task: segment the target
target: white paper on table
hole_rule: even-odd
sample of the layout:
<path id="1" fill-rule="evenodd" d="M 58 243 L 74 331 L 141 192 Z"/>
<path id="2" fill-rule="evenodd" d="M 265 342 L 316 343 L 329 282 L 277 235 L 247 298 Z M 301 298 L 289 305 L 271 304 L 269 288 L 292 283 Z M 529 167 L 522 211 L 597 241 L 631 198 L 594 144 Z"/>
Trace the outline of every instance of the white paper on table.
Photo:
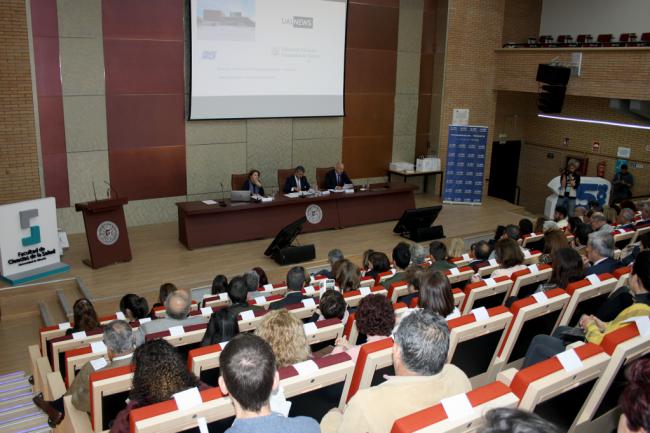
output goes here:
<path id="1" fill-rule="evenodd" d="M 290 198 L 296 198 L 301 196 L 301 193 L 299 192 L 295 192 L 291 193 L 285 194 L 285 197 Z"/>
<path id="2" fill-rule="evenodd" d="M 354 184 L 350 183 L 347 183 L 343 185 L 343 188 L 346 189 L 350 189 L 354 188 Z"/>
<path id="3" fill-rule="evenodd" d="M 252 310 L 248 310 L 240 313 L 240 315 L 244 321 L 250 321 L 255 319 L 255 316 L 253 311 Z"/>
<path id="4" fill-rule="evenodd" d="M 458 308 L 454 308 L 454 309 L 450 314 L 445 317 L 445 320 L 451 320 L 457 318 L 461 316 L 461 314 Z"/>
<path id="5" fill-rule="evenodd" d="M 64 323 L 59 323 L 58 326 L 59 330 L 66 330 L 72 328 L 72 325 L 68 322 L 62 322 Z"/>
<path id="6" fill-rule="evenodd" d="M 274 289 L 273 284 L 269 283 L 270 284 L 265 284 L 263 287 L 264 291 L 270 291 Z"/>
<path id="7" fill-rule="evenodd" d="M 391 268 L 390 271 L 393 276 L 397 273 L 397 270 L 395 268 Z"/>
<path id="8" fill-rule="evenodd" d="M 311 360 L 306 361 L 302 362 L 292 365 L 298 371 L 299 375 L 304 376 L 311 375 L 318 372 L 319 368 L 317 364 Z"/>
<path id="9" fill-rule="evenodd" d="M 530 258 L 531 256 L 531 254 L 529 250 L 525 249 L 524 248 L 523 253 L 524 258 Z"/>
<path id="10" fill-rule="evenodd" d="M 324 196 L 326 196 L 330 194 L 330 191 L 321 191 L 321 195 Z"/>
<path id="11" fill-rule="evenodd" d="M 146 323 L 150 322 L 153 320 L 149 317 L 145 318 L 143 318 L 138 320 L 139 324 L 142 325 Z"/>
<path id="12" fill-rule="evenodd" d="M 563 367 L 567 372 L 572 372 L 578 370 L 583 367 L 583 363 L 573 348 L 560 353 L 556 355 L 556 356 Z"/>
<path id="13" fill-rule="evenodd" d="M 638 317 L 633 317 L 622 322 L 625 323 L 629 323 L 633 322 L 636 323 L 637 328 L 639 332 L 640 336 L 644 337 L 650 335 L 650 316 L 640 316 Z"/>
<path id="14" fill-rule="evenodd" d="M 82 331 L 73 333 L 72 332 L 72 336 L 73 340 L 78 340 L 86 338 L 87 336 L 85 331 Z"/>
<path id="15" fill-rule="evenodd" d="M 351 194 L 354 193 L 354 189 L 344 189 L 343 191 L 347 194 Z"/>
<path id="16" fill-rule="evenodd" d="M 219 293 L 218 296 L 219 300 L 224 301 L 230 300 L 228 294 L 224 292 L 225 293 Z"/>
<path id="17" fill-rule="evenodd" d="M 596 285 L 601 283 L 601 282 L 600 278 L 596 275 L 595 274 L 591 274 L 585 277 L 592 285 Z"/>
<path id="18" fill-rule="evenodd" d="M 492 278 L 487 278 L 483 280 L 485 283 L 487 287 L 493 287 L 497 285 L 497 282 Z"/>
<path id="19" fill-rule="evenodd" d="M 203 200 L 202 203 L 208 205 L 213 205 L 217 204 L 217 202 L 213 200 L 209 199 L 211 200 Z"/>
<path id="20" fill-rule="evenodd" d="M 91 349 L 92 353 L 103 353 L 107 352 L 107 348 L 104 342 L 102 341 L 98 341 L 96 342 L 91 342 Z"/>
<path id="21" fill-rule="evenodd" d="M 496 260 L 497 259 L 489 259 L 488 262 L 490 266 L 497 266 L 498 264 Z"/>
<path id="22" fill-rule="evenodd" d="M 282 414 L 283 416 L 288 417 L 288 416 L 292 403 L 286 400 L 284 393 L 283 387 L 279 386 L 277 390 L 271 393 L 270 400 L 271 411 Z"/>
<path id="23" fill-rule="evenodd" d="M 529 266 L 528 267 L 531 273 L 537 273 L 539 272 L 539 268 L 538 268 L 537 264 L 533 264 Z"/>
<path id="24" fill-rule="evenodd" d="M 315 323 L 311 322 L 307 323 L 306 323 L 303 325 L 304 329 L 306 335 L 312 335 L 316 333 L 318 329 Z"/>
<path id="25" fill-rule="evenodd" d="M 254 303 L 259 306 L 262 305 L 264 305 L 267 301 L 265 297 L 263 296 L 259 296 L 255 298 L 254 299 Z"/>
<path id="26" fill-rule="evenodd" d="M 193 408 L 198 406 L 203 403 L 198 387 L 195 387 L 173 394 L 173 397 L 179 410 L 184 410 Z"/>
<path id="27" fill-rule="evenodd" d="M 115 313 L 117 321 L 118 320 L 126 320 L 125 314 L 120 311 L 119 311 Z"/>
<path id="28" fill-rule="evenodd" d="M 305 308 L 311 308 L 316 306 L 315 301 L 313 298 L 307 298 L 302 300 L 302 303 Z"/>
<path id="29" fill-rule="evenodd" d="M 371 293 L 371 289 L 368 287 L 360 287 L 359 290 L 361 295 L 364 296 L 369 295 Z"/>
<path id="30" fill-rule="evenodd" d="M 103 357 L 101 358 L 95 359 L 90 361 L 91 365 L 92 366 L 94 371 L 97 371 L 103 368 L 108 365 L 108 363 Z"/>
<path id="31" fill-rule="evenodd" d="M 209 431 L 206 418 L 202 417 L 198 417 L 197 419 L 197 423 L 199 430 L 200 433 L 209 433 Z"/>
<path id="32" fill-rule="evenodd" d="M 540 304 L 544 303 L 548 301 L 548 297 L 547 296 L 544 292 L 537 292 L 532 295 L 538 304 Z"/>
<path id="33" fill-rule="evenodd" d="M 458 268 L 456 267 L 449 269 L 450 273 L 452 276 L 456 276 L 460 274 L 460 272 Z"/>
<path id="34" fill-rule="evenodd" d="M 275 199 L 272 197 L 262 197 L 260 198 L 261 202 L 265 203 L 266 202 L 271 202 Z"/>
<path id="35" fill-rule="evenodd" d="M 200 309 L 202 317 L 203 316 L 209 317 L 212 315 L 213 311 L 214 310 L 210 307 L 204 307 Z"/>
<path id="36" fill-rule="evenodd" d="M 343 189 L 330 189 L 326 192 L 330 193 L 331 192 L 338 193 L 342 193 L 343 191 Z"/>
<path id="37" fill-rule="evenodd" d="M 470 259 L 469 253 L 468 255 L 467 253 L 462 255 L 462 259 L 465 261 L 469 261 Z"/>
<path id="38" fill-rule="evenodd" d="M 170 336 L 175 337 L 179 337 L 184 335 L 185 333 L 183 326 L 173 326 L 168 329 L 170 333 Z"/>
<path id="39" fill-rule="evenodd" d="M 440 401 L 447 415 L 448 419 L 452 420 L 462 418 L 467 416 L 473 413 L 473 408 L 466 394 L 462 393 L 464 394 L 459 394 L 446 398 L 441 399 Z"/>
<path id="40" fill-rule="evenodd" d="M 471 310 L 471 313 L 475 316 L 475 320 L 478 322 L 488 320 L 489 318 L 489 314 L 486 308 L 484 307 L 480 307 L 475 309 Z"/>
<path id="41" fill-rule="evenodd" d="M 310 285 L 305 287 L 304 286 L 305 294 L 310 295 L 314 294 L 315 292 L 316 291 L 314 287 Z"/>

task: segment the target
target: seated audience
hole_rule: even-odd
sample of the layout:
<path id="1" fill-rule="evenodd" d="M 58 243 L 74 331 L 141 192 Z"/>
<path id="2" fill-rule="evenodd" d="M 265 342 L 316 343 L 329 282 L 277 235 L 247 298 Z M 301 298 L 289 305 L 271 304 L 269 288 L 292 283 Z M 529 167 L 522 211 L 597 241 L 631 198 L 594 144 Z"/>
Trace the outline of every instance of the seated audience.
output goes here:
<path id="1" fill-rule="evenodd" d="M 579 281 L 585 277 L 585 271 L 582 257 L 573 248 L 565 247 L 556 250 L 552 256 L 552 271 L 550 279 L 545 283 L 540 284 L 536 292 L 547 291 L 556 288 L 566 289 L 569 284 L 574 282 Z"/>
<path id="2" fill-rule="evenodd" d="M 620 396 L 619 401 L 621 412 L 618 425 L 617 433 L 646 433 L 650 432 L 650 358 L 646 356 L 630 363 L 625 372 L 625 377 L 627 384 Z"/>
<path id="3" fill-rule="evenodd" d="M 544 247 L 543 254 L 539 258 L 539 263 L 546 264 L 551 263 L 553 253 L 559 249 L 568 247 L 569 243 L 564 233 L 560 230 L 548 231 L 550 232 L 545 233 L 544 238 Z"/>
<path id="4" fill-rule="evenodd" d="M 556 206 L 554 214 L 554 220 L 559 228 L 562 229 L 566 228 L 568 226 L 567 213 L 567 209 L 563 206 Z"/>
<path id="5" fill-rule="evenodd" d="M 534 232 L 533 228 L 533 224 L 531 220 L 527 218 L 524 218 L 520 220 L 518 224 L 521 236 L 532 234 Z"/>
<path id="6" fill-rule="evenodd" d="M 443 242 L 437 241 L 432 241 L 429 246 L 429 251 L 433 262 L 430 267 L 431 270 L 445 270 L 457 267 L 455 265 L 447 261 L 449 257 L 446 246 Z"/>
<path id="7" fill-rule="evenodd" d="M 641 220 L 637 221 L 635 225 L 636 227 L 647 226 L 645 225 L 650 225 L 650 202 L 647 202 L 642 206 L 641 211 Z"/>
<path id="8" fill-rule="evenodd" d="M 522 243 L 521 238 L 521 234 L 518 226 L 510 224 L 504 228 L 503 233 L 499 238 L 495 238 L 495 245 L 499 240 L 504 239 L 508 239 L 512 240 L 519 245 Z M 494 260 L 496 257 L 496 252 L 497 251 L 493 250 L 489 258 Z"/>
<path id="9" fill-rule="evenodd" d="M 450 240 L 450 245 L 448 250 L 448 254 L 450 258 L 454 258 L 461 257 L 466 252 L 465 247 L 465 241 L 461 238 L 454 238 Z"/>
<path id="10" fill-rule="evenodd" d="M 488 265 L 489 259 L 491 253 L 491 249 L 489 243 L 483 240 L 473 245 L 471 251 L 471 256 L 474 259 L 470 261 L 468 265 L 475 271 L 473 272 L 478 272 L 478 268 Z"/>
<path id="11" fill-rule="evenodd" d="M 611 321 L 605 322 L 594 316 L 583 315 L 579 322 L 579 326 L 584 332 L 584 337 L 587 342 L 600 344 L 605 335 L 622 327 L 629 325 L 629 319 L 636 317 L 650 315 L 650 309 L 648 293 L 650 286 L 650 251 L 645 251 L 640 254 L 635 262 L 628 282 L 634 298 L 634 303 L 622 311 Z M 549 358 L 565 350 L 565 345 L 573 341 L 562 338 L 569 327 L 559 326 L 553 336 L 543 335 L 538 335 L 533 338 L 526 354 L 524 362 L 524 368 Z"/>
<path id="12" fill-rule="evenodd" d="M 251 269 L 256 272 L 258 274 L 259 278 L 259 286 L 262 287 L 265 285 L 269 284 L 268 278 L 264 270 L 260 267 L 255 267 Z"/>
<path id="13" fill-rule="evenodd" d="M 375 252 L 374 250 L 370 249 L 366 250 L 365 250 L 362 256 L 362 264 L 363 270 L 364 272 L 369 270 L 370 264 L 370 263 L 369 259 L 371 254 Z"/>
<path id="14" fill-rule="evenodd" d="M 303 166 L 299 165 L 294 169 L 294 173 L 286 178 L 283 190 L 285 194 L 296 192 L 307 191 L 310 189 L 310 185 L 307 179 L 304 174 L 305 170 Z"/>
<path id="15" fill-rule="evenodd" d="M 602 212 L 606 219 L 607 220 L 607 224 L 611 225 L 612 227 L 616 225 L 617 223 L 619 212 L 620 210 L 617 205 L 613 205 L 611 206 L 606 206 Z"/>
<path id="16" fill-rule="evenodd" d="M 146 299 L 135 294 L 127 294 L 121 298 L 120 303 L 120 310 L 124 315 L 127 321 L 131 322 L 140 319 L 147 317 L 149 314 L 149 308 L 148 303 Z"/>
<path id="17" fill-rule="evenodd" d="M 411 244 L 410 249 L 411 261 L 414 265 L 421 266 L 425 264 L 429 253 L 429 249 L 422 245 L 416 244 Z M 445 250 L 446 253 L 446 247 Z"/>
<path id="18" fill-rule="evenodd" d="M 246 295 L 249 300 L 260 296 L 264 296 L 264 293 L 258 290 L 260 286 L 259 281 L 259 275 L 255 270 L 251 270 L 244 273 L 243 277 L 246 285 L 248 294 Z"/>
<path id="19" fill-rule="evenodd" d="M 263 187 L 261 181 L 260 171 L 256 169 L 253 169 L 248 172 L 248 177 L 241 188 L 244 191 L 249 191 L 253 195 L 259 195 L 263 196 L 265 195 Z"/>
<path id="20" fill-rule="evenodd" d="M 628 199 L 626 200 L 622 200 L 619 204 L 620 208 L 623 209 L 628 208 L 632 210 L 635 213 L 639 212 L 639 210 L 633 200 Z"/>
<path id="21" fill-rule="evenodd" d="M 586 271 L 586 275 L 595 274 L 610 273 L 620 266 L 620 264 L 617 260 L 613 259 L 614 247 L 614 241 L 611 235 L 605 232 L 597 232 L 590 234 L 586 249 L 587 255 L 585 261 L 587 266 Z"/>
<path id="22" fill-rule="evenodd" d="M 578 225 L 574 233 L 574 238 L 572 241 L 572 247 L 577 250 L 581 250 L 585 248 L 588 242 L 589 235 L 593 232 L 590 224 L 584 224 Z"/>
<path id="23" fill-rule="evenodd" d="M 365 275 L 366 276 L 371 276 L 377 280 L 380 273 L 386 272 L 390 270 L 390 262 L 386 254 L 382 252 L 375 252 L 370 255 L 369 260 L 369 268 Z"/>
<path id="24" fill-rule="evenodd" d="M 341 189 L 347 184 L 352 184 L 352 182 L 348 176 L 344 169 L 344 165 L 342 162 L 338 162 L 333 170 L 328 171 L 325 176 L 325 185 L 326 189 Z"/>
<path id="25" fill-rule="evenodd" d="M 588 211 L 598 212 L 602 212 L 603 210 L 603 206 L 597 201 L 593 200 L 588 202 Z"/>
<path id="26" fill-rule="evenodd" d="M 527 268 L 524 264 L 524 257 L 522 251 L 517 242 L 509 238 L 505 238 L 498 241 L 495 245 L 494 254 L 499 267 L 491 275 L 492 278 L 503 276 L 511 277 L 513 273 Z"/>
<path id="27" fill-rule="evenodd" d="M 309 278 L 305 273 L 304 268 L 297 266 L 291 268 L 288 272 L 286 278 L 287 292 L 284 298 L 270 304 L 269 309 L 272 310 L 282 309 L 289 305 L 301 302 L 305 297 L 301 291 L 305 286 L 305 278 Z"/>
<path id="28" fill-rule="evenodd" d="M 574 216 L 578 218 L 584 223 L 585 221 L 585 217 L 587 213 L 587 209 L 585 207 L 581 206 L 577 206 L 574 211 Z"/>
<path id="29" fill-rule="evenodd" d="M 360 302 L 356 311 L 355 316 L 357 327 L 359 333 L 367 336 L 366 343 L 382 340 L 390 336 L 395 325 L 395 315 L 394 310 L 390 301 L 386 296 L 378 294 L 370 294 L 363 298 Z M 360 349 L 360 345 L 351 345 L 344 336 L 336 340 L 336 347 L 332 353 L 346 352 L 356 362 Z"/>
<path id="30" fill-rule="evenodd" d="M 339 291 L 331 289 L 327 289 L 320 297 L 317 311 L 312 319 L 314 322 L 334 318 L 340 319 L 344 324 L 346 322 L 348 317 L 347 304 L 343 296 Z"/>
<path id="31" fill-rule="evenodd" d="M 344 413 L 337 409 L 332 410 L 321 420 L 321 429 L 322 433 L 345 432 L 389 433 L 395 420 L 438 403 L 441 399 L 471 390 L 471 385 L 466 375 L 458 367 L 446 363 L 447 354 L 449 347 L 449 331 L 446 321 L 441 316 L 422 310 L 417 310 L 402 319 L 394 334 L 393 357 L 395 376 L 388 376 L 386 381 L 379 385 L 360 390 L 349 401 Z"/>
<path id="32" fill-rule="evenodd" d="M 220 357 L 220 369 L 219 386 L 223 394 L 229 394 L 235 410 L 235 420 L 226 433 L 245 433 L 254 432 L 277 433 L 320 433 L 319 424 L 313 419 L 301 416 L 295 417 L 286 417 L 272 411 L 270 404 L 271 393 L 279 388 L 279 377 L 276 367 L 276 363 L 272 348 L 262 339 L 252 334 L 242 334 L 233 339 L 222 351 Z"/>
<path id="33" fill-rule="evenodd" d="M 248 289 L 244 277 L 240 276 L 236 276 L 230 280 L 228 291 L 228 295 L 231 301 L 230 312 L 236 317 L 243 312 L 251 310 L 254 311 L 258 311 L 263 309 L 262 307 L 248 304 Z"/>
<path id="34" fill-rule="evenodd" d="M 554 221 L 549 220 L 544 222 L 543 229 L 543 233 L 548 233 L 546 232 L 552 231 L 561 230 L 560 226 Z"/>
<path id="35" fill-rule="evenodd" d="M 337 262 L 344 259 L 344 256 L 340 249 L 336 248 L 338 249 L 333 249 L 328 252 L 328 262 L 330 266 L 330 270 L 322 270 L 317 274 L 325 276 L 330 279 L 335 279 L 334 267 Z"/>
<path id="36" fill-rule="evenodd" d="M 485 424 L 476 433 L 560 433 L 560 431 L 556 426 L 534 413 L 528 412 L 514 408 L 507 408 L 497 408 L 489 410 L 485 415 Z"/>
<path id="37" fill-rule="evenodd" d="M 150 316 L 155 319 L 155 309 L 158 307 L 163 307 L 168 296 L 172 293 L 177 291 L 179 289 L 172 283 L 165 283 L 160 286 L 159 291 L 158 302 L 154 303 L 150 312 Z"/>
<path id="38" fill-rule="evenodd" d="M 534 229 L 534 233 L 543 233 L 544 225 L 545 224 L 547 220 L 546 218 L 542 216 L 543 217 L 539 217 L 535 220 Z"/>
<path id="39" fill-rule="evenodd" d="M 229 308 L 223 308 L 216 312 L 212 313 L 200 345 L 203 346 L 207 346 L 229 341 L 240 332 L 239 331 L 237 316 L 232 313 Z"/>
<path id="40" fill-rule="evenodd" d="M 186 361 L 181 356 L 179 352 L 164 339 L 157 339 L 145 343 L 136 350 L 133 357 L 134 368 L 133 385 L 126 408 L 119 412 L 110 429 L 110 433 L 130 433 L 129 415 L 132 409 L 169 400 L 176 393 L 195 387 L 202 389 L 207 389 L 206 385 L 201 385 L 198 379 L 188 370 Z"/>
<path id="41" fill-rule="evenodd" d="M 627 208 L 623 208 L 618 216 L 617 222 L 618 224 L 616 229 L 634 229 L 635 225 L 634 222 L 635 212 L 631 209 Z"/>
<path id="42" fill-rule="evenodd" d="M 83 412 L 90 413 L 90 399 L 89 378 L 91 373 L 98 371 L 130 364 L 134 345 L 132 330 L 128 322 L 117 320 L 111 322 L 104 327 L 103 334 L 103 341 L 107 348 L 108 363 L 100 369 L 96 370 L 90 362 L 86 363 L 77 374 L 64 396 L 68 395 L 72 396 L 71 400 L 74 407 Z M 61 423 L 64 417 L 64 411 L 63 396 L 55 401 L 44 401 L 42 392 L 33 398 L 34 403 L 48 415 L 50 425 L 55 426 Z"/>
<path id="43" fill-rule="evenodd" d="M 211 294 L 214 295 L 221 293 L 227 293 L 228 289 L 228 280 L 225 275 L 219 274 L 213 280 L 211 288 Z"/>
<path id="44" fill-rule="evenodd" d="M 165 302 L 166 317 L 151 321 L 140 326 L 135 333 L 135 339 L 138 346 L 145 342 L 146 335 L 159 332 L 164 331 L 174 326 L 184 326 L 202 323 L 208 321 L 205 317 L 198 315 L 193 317 L 189 316 L 191 304 L 190 298 L 186 291 L 178 290 L 168 296 Z"/>
<path id="45" fill-rule="evenodd" d="M 567 231 L 572 234 L 575 234 L 577 227 L 583 224 L 584 224 L 580 218 L 575 216 L 568 218 L 568 224 Z"/>
<path id="46" fill-rule="evenodd" d="M 650 249 L 650 231 L 640 236 L 637 242 L 628 244 L 621 252 L 621 258 L 620 262 L 622 266 L 628 266 L 633 263 L 633 262 L 640 251 L 646 250 Z"/>
<path id="47" fill-rule="evenodd" d="M 596 212 L 591 215 L 590 222 L 593 231 L 598 232 L 611 233 L 615 228 L 607 223 L 607 218 L 604 214 L 599 212 Z"/>
<path id="48" fill-rule="evenodd" d="M 348 260 L 344 259 L 336 263 L 338 264 L 335 279 L 336 285 L 343 293 L 356 290 L 359 290 L 361 274 L 358 267 Z"/>
<path id="49" fill-rule="evenodd" d="M 399 242 L 393 249 L 392 254 L 392 258 L 397 272 L 392 277 L 387 279 L 382 283 L 384 287 L 388 289 L 392 283 L 400 282 L 406 279 L 407 275 L 406 271 L 410 264 L 411 258 L 410 245 L 404 242 Z"/>
<path id="50" fill-rule="evenodd" d="M 459 311 L 455 308 L 451 285 L 447 277 L 439 271 L 422 273 L 420 277 L 420 283 L 418 307 L 427 311 L 438 314 L 447 319 L 452 318 L 449 316 L 456 316 L 460 315 Z"/>
<path id="51" fill-rule="evenodd" d="M 272 348 L 276 358 L 278 368 L 285 367 L 300 362 L 308 360 L 311 354 L 310 349 L 304 329 L 302 321 L 289 313 L 286 309 L 282 309 L 269 312 L 263 317 L 255 331 L 256 335 L 264 339 Z"/>
<path id="52" fill-rule="evenodd" d="M 74 333 L 84 331 L 89 331 L 101 327 L 97 315 L 97 314 L 91 301 L 86 298 L 79 298 L 73 305 L 73 327 L 66 330 L 66 335 L 71 335 Z"/>

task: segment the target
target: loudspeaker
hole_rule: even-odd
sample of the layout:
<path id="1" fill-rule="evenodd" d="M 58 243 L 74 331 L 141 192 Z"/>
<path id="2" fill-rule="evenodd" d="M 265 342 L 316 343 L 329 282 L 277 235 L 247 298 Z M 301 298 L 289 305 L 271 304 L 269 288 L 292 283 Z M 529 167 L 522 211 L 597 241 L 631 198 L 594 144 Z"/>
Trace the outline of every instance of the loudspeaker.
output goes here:
<path id="1" fill-rule="evenodd" d="M 536 81 L 548 84 L 566 86 L 569 80 L 571 72 L 571 69 L 566 67 L 548 65 L 544 64 L 539 64 L 536 79 Z"/>
<path id="2" fill-rule="evenodd" d="M 560 113 L 562 109 L 563 103 L 565 97 L 566 87 L 557 85 L 543 85 L 541 93 L 539 94 L 538 105 L 539 110 L 545 113 Z"/>
<path id="3" fill-rule="evenodd" d="M 309 245 L 301 246 L 291 246 L 275 250 L 273 254 L 273 258 L 278 264 L 282 265 L 293 264 L 313 260 L 315 257 L 315 248 L 313 244 Z"/>
<path id="4" fill-rule="evenodd" d="M 438 239 L 444 238 L 444 232 L 442 226 L 439 225 L 437 226 L 418 228 L 409 233 L 408 238 L 415 242 L 420 242 Z"/>

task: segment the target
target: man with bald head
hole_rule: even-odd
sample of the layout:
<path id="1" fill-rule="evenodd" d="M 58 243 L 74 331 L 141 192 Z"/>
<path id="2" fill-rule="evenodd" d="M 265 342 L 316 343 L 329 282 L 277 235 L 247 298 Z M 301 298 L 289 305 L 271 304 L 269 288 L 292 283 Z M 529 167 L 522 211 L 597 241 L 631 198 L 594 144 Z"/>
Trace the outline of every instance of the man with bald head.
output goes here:
<path id="1" fill-rule="evenodd" d="M 198 324 L 207 322 L 208 318 L 201 316 L 203 315 L 190 316 L 191 300 L 186 291 L 179 290 L 169 295 L 165 301 L 165 305 L 166 317 L 143 324 L 136 333 L 136 344 L 139 345 L 145 342 L 146 335 L 164 331 L 172 327 L 179 326 L 184 326 Z"/>
<path id="2" fill-rule="evenodd" d="M 342 162 L 338 162 L 335 166 L 334 170 L 330 170 L 330 171 L 326 173 L 325 181 L 326 189 L 342 189 L 345 184 L 352 184 L 352 182 L 344 170 L 344 165 Z"/>

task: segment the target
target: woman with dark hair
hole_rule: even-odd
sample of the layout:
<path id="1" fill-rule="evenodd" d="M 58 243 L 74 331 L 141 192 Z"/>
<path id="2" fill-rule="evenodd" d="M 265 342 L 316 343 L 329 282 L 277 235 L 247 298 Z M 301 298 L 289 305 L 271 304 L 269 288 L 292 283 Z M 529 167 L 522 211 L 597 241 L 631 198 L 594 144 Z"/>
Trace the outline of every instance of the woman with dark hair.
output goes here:
<path id="1" fill-rule="evenodd" d="M 158 339 L 146 342 L 135 350 L 133 358 L 135 369 L 133 377 L 133 384 L 129 398 L 130 400 L 125 409 L 119 412 L 111 428 L 109 433 L 126 433 L 130 431 L 129 415 L 132 409 L 169 400 L 174 394 L 194 387 L 207 388 L 205 385 L 201 385 L 198 379 L 188 369 L 185 361 L 177 350 L 164 339 Z"/>
<path id="2" fill-rule="evenodd" d="M 371 294 L 366 296 L 360 301 L 355 315 L 358 332 L 367 336 L 366 343 L 371 343 L 386 338 L 390 336 L 395 325 L 395 315 L 393 307 L 389 299 L 385 295 Z M 332 353 L 346 352 L 352 359 L 355 363 L 360 350 L 361 345 L 352 345 L 343 337 L 336 340 L 336 346 Z"/>
<path id="3" fill-rule="evenodd" d="M 537 292 L 546 291 L 555 288 L 559 288 L 566 289 L 569 284 L 580 280 L 585 277 L 585 270 L 581 255 L 571 248 L 566 247 L 556 250 L 552 257 L 552 273 L 548 282 L 542 284 L 538 287 Z"/>
<path id="4" fill-rule="evenodd" d="M 589 234 L 593 233 L 593 230 L 590 224 L 583 223 L 583 224 L 578 225 L 573 233 L 574 235 L 574 239 L 572 242 L 572 247 L 578 250 L 585 249 L 588 242 Z"/>
<path id="5" fill-rule="evenodd" d="M 559 230 L 553 230 L 544 234 L 544 245 L 543 254 L 539 257 L 539 262 L 543 264 L 547 264 L 552 263 L 553 255 L 556 251 L 560 249 L 569 247 L 569 243 L 563 231 Z"/>
<path id="6" fill-rule="evenodd" d="M 507 237 L 496 242 L 495 247 L 495 255 L 499 268 L 494 271 L 491 275 L 492 279 L 503 275 L 509 277 L 515 272 L 525 269 L 523 252 L 517 242 Z"/>
<path id="7" fill-rule="evenodd" d="M 524 218 L 519 221 L 518 225 L 520 230 L 520 234 L 521 236 L 526 235 L 533 233 L 533 224 L 531 220 L 527 218 Z"/>
<path id="8" fill-rule="evenodd" d="M 135 294 L 127 294 L 121 298 L 119 307 L 121 312 L 123 313 L 127 321 L 131 322 L 140 319 L 147 317 L 149 312 L 149 308 L 148 303 L 146 299 Z"/>
<path id="9" fill-rule="evenodd" d="M 390 268 L 390 262 L 388 257 L 385 253 L 381 252 L 373 252 L 369 257 L 369 268 L 365 275 L 366 276 L 370 276 L 376 279 L 378 278 L 379 274 L 388 271 Z"/>
<path id="10" fill-rule="evenodd" d="M 336 290 L 328 289 L 321 296 L 319 301 L 317 313 L 315 313 L 314 321 L 324 320 L 333 318 L 337 318 L 344 323 L 346 322 L 348 314 L 346 302 L 342 294 Z"/>
<path id="11" fill-rule="evenodd" d="M 224 308 L 216 312 L 212 313 L 203 338 L 201 342 L 201 346 L 206 346 L 228 341 L 239 333 L 238 321 L 236 316 L 230 312 L 228 308 Z"/>
<path id="12" fill-rule="evenodd" d="M 262 287 L 267 284 L 269 283 L 267 275 L 264 270 L 260 267 L 255 267 L 251 269 L 254 271 L 258 274 L 259 278 L 259 286 Z"/>
<path id="13" fill-rule="evenodd" d="M 543 233 L 544 229 L 544 225 L 547 220 L 545 217 L 538 217 L 535 221 L 535 223 L 533 229 L 534 233 Z"/>
<path id="14" fill-rule="evenodd" d="M 248 179 L 243 183 L 242 190 L 246 191 L 250 191 L 251 195 L 259 195 L 264 196 L 264 188 L 262 187 L 260 171 L 256 169 L 251 169 L 248 173 Z"/>
<path id="15" fill-rule="evenodd" d="M 370 268 L 370 260 L 369 260 L 371 253 L 372 255 L 375 251 L 371 249 L 365 250 L 362 256 L 362 266 L 364 271 L 368 271 Z"/>
<path id="16" fill-rule="evenodd" d="M 574 235 L 577 228 L 577 227 L 583 223 L 582 219 L 576 216 L 573 216 L 568 218 L 568 231 Z"/>
<path id="17" fill-rule="evenodd" d="M 346 292 L 356 290 L 360 287 L 360 272 L 357 266 L 348 260 L 344 259 L 338 262 L 335 278 L 336 284 L 342 292 Z"/>
<path id="18" fill-rule="evenodd" d="M 454 302 L 451 285 L 447 277 L 439 271 L 433 272 L 423 272 L 420 277 L 420 283 L 418 307 L 428 311 L 436 313 L 447 318 L 455 312 Z"/>
<path id="19" fill-rule="evenodd" d="M 211 294 L 216 295 L 220 293 L 226 293 L 228 290 L 228 280 L 225 275 L 219 274 L 213 280 L 211 288 Z"/>
<path id="20" fill-rule="evenodd" d="M 619 400 L 621 414 L 618 425 L 617 433 L 646 433 L 650 432 L 650 359 L 646 354 L 646 357 L 638 359 L 630 363 L 625 372 L 625 377 L 627 380 L 627 385 L 621 394 Z"/>
<path id="21" fill-rule="evenodd" d="M 96 312 L 91 302 L 86 298 L 80 298 L 73 304 L 73 327 L 66 330 L 66 335 L 70 335 L 77 332 L 93 330 L 100 326 Z"/>

